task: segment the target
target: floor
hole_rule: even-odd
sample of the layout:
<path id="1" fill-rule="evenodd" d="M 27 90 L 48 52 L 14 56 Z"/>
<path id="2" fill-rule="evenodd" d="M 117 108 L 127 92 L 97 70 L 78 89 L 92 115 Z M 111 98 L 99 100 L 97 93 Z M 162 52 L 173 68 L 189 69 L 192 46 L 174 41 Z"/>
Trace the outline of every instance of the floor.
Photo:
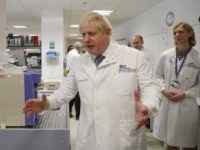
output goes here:
<path id="1" fill-rule="evenodd" d="M 164 147 L 162 142 L 160 142 L 153 137 L 151 132 L 148 129 L 146 133 L 147 136 L 148 150 L 164 150 Z M 71 140 L 70 138 L 71 144 L 71 148 L 72 146 L 71 150 L 75 150 L 75 145 L 77 130 L 78 121 L 74 118 L 70 118 L 70 132 L 71 136 L 70 134 Z"/>

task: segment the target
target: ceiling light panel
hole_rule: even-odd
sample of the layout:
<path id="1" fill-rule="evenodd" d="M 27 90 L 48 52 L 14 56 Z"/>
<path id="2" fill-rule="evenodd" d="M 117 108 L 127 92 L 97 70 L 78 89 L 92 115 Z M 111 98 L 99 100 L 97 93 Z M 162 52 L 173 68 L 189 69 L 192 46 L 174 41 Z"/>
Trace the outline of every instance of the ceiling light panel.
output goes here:
<path id="1" fill-rule="evenodd" d="M 26 26 L 20 25 L 16 25 L 12 27 L 14 28 L 23 29 L 28 27 Z"/>
<path id="2" fill-rule="evenodd" d="M 73 24 L 69 26 L 72 28 L 79 28 L 79 25 L 77 24 Z"/>
<path id="3" fill-rule="evenodd" d="M 109 16 L 113 11 L 114 10 L 94 10 L 94 12 L 98 13 L 105 16 Z"/>

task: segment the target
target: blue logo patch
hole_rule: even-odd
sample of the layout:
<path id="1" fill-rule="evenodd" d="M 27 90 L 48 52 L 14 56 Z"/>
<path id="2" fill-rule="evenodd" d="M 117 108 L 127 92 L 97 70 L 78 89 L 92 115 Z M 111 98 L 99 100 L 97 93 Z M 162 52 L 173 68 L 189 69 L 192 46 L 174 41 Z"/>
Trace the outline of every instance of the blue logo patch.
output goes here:
<path id="1" fill-rule="evenodd" d="M 119 72 L 128 72 L 126 73 L 132 72 L 136 72 L 136 69 L 128 67 L 125 65 L 121 65 L 123 64 L 119 65 Z"/>
<path id="2" fill-rule="evenodd" d="M 189 68 L 198 69 L 200 68 L 200 67 L 198 67 L 192 62 L 193 63 L 189 63 L 188 66 Z"/>

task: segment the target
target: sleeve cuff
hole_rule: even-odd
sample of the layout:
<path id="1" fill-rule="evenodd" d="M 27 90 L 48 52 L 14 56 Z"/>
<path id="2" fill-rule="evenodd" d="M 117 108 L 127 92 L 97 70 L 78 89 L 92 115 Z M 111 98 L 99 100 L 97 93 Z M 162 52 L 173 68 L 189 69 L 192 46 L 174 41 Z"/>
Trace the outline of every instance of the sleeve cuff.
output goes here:
<path id="1" fill-rule="evenodd" d="M 148 111 L 148 117 L 153 114 L 157 113 L 159 109 L 159 102 L 155 102 L 155 104 L 153 105 L 146 102 L 143 102 L 143 105 L 147 107 Z"/>
<path id="2" fill-rule="evenodd" d="M 166 87 L 161 87 L 160 90 L 161 93 L 165 88 Z"/>

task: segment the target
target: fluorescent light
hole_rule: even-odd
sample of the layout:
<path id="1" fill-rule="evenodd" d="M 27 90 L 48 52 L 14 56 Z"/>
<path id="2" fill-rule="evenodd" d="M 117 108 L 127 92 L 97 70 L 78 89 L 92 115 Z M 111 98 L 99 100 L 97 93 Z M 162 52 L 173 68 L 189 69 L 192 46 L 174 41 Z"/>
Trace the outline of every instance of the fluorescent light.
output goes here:
<path id="1" fill-rule="evenodd" d="M 37 34 L 31 34 L 28 36 L 40 36 Z"/>
<path id="2" fill-rule="evenodd" d="M 73 24 L 69 26 L 72 28 L 78 28 L 80 26 L 77 24 Z"/>
<path id="3" fill-rule="evenodd" d="M 13 26 L 15 28 L 21 28 L 19 29 L 23 28 L 27 28 L 27 26 L 17 25 Z"/>
<path id="4" fill-rule="evenodd" d="M 77 34 L 69 34 L 69 36 L 73 37 L 76 36 L 80 36 Z"/>
<path id="5" fill-rule="evenodd" d="M 105 16 L 109 16 L 113 11 L 114 10 L 93 10 L 93 12 L 95 12 Z"/>
<path id="6" fill-rule="evenodd" d="M 84 37 L 79 37 L 76 39 L 82 40 L 83 38 Z"/>

